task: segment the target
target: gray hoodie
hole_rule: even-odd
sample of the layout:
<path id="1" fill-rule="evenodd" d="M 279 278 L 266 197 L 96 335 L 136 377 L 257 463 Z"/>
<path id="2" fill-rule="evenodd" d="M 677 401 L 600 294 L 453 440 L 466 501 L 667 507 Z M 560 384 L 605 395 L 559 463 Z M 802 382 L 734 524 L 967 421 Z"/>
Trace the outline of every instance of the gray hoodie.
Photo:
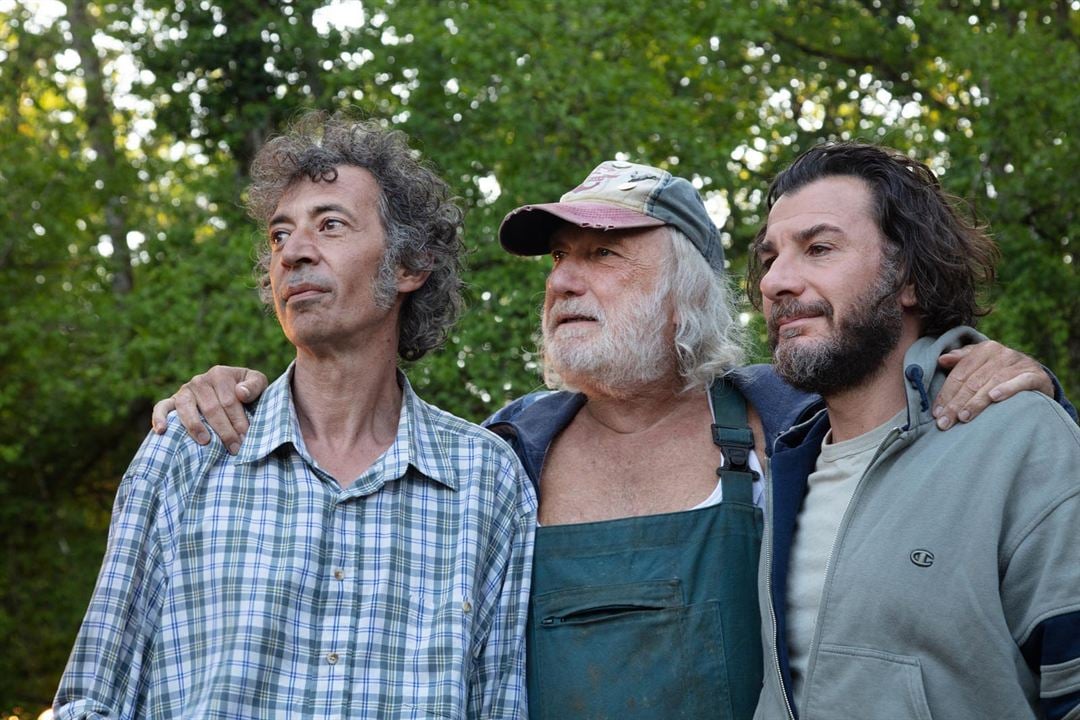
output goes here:
<path id="1" fill-rule="evenodd" d="M 784 597 L 790 551 L 798 510 L 829 422 L 825 411 L 781 436 L 775 445 L 766 508 L 768 520 L 759 576 L 766 667 L 763 691 L 755 718 L 766 720 L 797 717 L 806 720 L 934 718 L 949 720 L 1000 718 L 1080 718 L 1080 431 L 1063 409 L 1046 397 L 1030 391 L 989 407 L 974 421 L 943 432 L 936 429 L 929 405 L 945 378 L 937 369 L 938 355 L 982 337 L 968 328 L 956 328 L 940 338 L 921 338 L 905 353 L 908 423 L 891 431 L 859 481 L 832 548 L 808 662 L 803 707 L 795 708 L 791 700 Z"/>

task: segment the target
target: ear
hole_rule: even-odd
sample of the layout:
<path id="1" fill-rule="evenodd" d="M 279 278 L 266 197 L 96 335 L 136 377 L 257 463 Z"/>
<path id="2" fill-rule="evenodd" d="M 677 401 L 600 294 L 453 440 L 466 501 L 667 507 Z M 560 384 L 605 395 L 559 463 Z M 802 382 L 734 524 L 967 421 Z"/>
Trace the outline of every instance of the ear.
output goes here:
<path id="1" fill-rule="evenodd" d="M 415 291 L 424 285 L 430 275 L 430 271 L 425 270 L 421 271 L 414 271 L 399 267 L 396 273 L 397 278 L 396 287 L 399 293 L 410 293 Z"/>
<path id="2" fill-rule="evenodd" d="M 917 298 L 913 282 L 902 287 L 899 296 L 902 308 L 913 308 L 917 306 Z"/>

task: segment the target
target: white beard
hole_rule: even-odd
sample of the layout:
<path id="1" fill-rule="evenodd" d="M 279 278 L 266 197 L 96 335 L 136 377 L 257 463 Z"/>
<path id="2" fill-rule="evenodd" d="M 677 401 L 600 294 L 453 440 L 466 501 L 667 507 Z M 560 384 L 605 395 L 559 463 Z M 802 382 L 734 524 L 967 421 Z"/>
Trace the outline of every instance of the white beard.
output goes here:
<path id="1" fill-rule="evenodd" d="M 668 332 L 668 314 L 666 307 L 667 287 L 659 287 L 652 294 L 625 299 L 606 314 L 599 307 L 579 298 L 558 300 L 545 312 L 542 323 L 542 353 L 546 381 L 549 386 L 576 390 L 583 386 L 605 388 L 613 394 L 623 394 L 654 382 L 673 372 L 676 364 L 674 352 Z M 572 314 L 593 317 L 597 321 L 581 325 L 567 324 L 552 328 L 551 319 L 560 314 Z"/>

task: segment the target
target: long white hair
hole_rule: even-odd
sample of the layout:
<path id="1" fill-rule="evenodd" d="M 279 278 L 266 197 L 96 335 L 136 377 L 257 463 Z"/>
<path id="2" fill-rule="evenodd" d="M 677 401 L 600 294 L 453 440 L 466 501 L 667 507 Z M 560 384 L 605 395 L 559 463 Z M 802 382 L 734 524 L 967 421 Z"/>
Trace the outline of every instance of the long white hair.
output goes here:
<path id="1" fill-rule="evenodd" d="M 676 327 L 674 342 L 680 376 L 685 379 L 685 390 L 708 386 L 715 378 L 744 363 L 747 352 L 747 332 L 737 319 L 732 282 L 727 273 L 717 273 L 681 231 L 669 226 L 672 239 L 670 261 L 664 265 L 669 278 L 670 296 Z"/>

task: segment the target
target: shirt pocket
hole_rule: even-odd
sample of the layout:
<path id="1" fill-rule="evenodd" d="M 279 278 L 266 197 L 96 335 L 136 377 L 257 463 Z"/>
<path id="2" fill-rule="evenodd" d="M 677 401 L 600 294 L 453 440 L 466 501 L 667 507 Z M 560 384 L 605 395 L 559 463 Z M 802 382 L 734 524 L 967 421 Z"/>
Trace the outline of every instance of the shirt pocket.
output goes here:
<path id="1" fill-rule="evenodd" d="M 875 650 L 837 645 L 823 644 L 817 652 L 810 686 L 805 689 L 805 711 L 799 714 L 809 720 L 816 718 L 831 720 L 877 718 L 909 718 L 915 720 L 932 720 L 922 676 L 921 663 L 917 657 L 890 653 Z"/>

